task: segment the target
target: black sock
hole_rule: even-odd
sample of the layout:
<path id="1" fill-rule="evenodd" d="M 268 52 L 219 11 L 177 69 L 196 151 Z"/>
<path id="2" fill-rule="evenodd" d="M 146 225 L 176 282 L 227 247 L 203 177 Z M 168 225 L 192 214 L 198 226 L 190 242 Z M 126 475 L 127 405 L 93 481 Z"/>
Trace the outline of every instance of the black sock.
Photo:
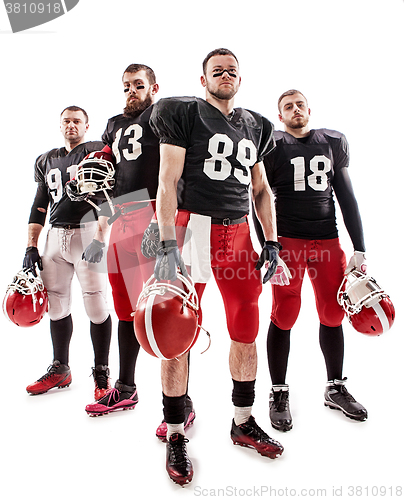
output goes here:
<path id="1" fill-rule="evenodd" d="M 186 394 L 178 397 L 172 397 L 166 396 L 163 392 L 163 409 L 164 419 L 167 423 L 174 424 L 179 424 L 184 423 L 185 417 L 185 404 Z"/>
<path id="2" fill-rule="evenodd" d="M 290 349 L 290 334 L 291 330 L 282 330 L 276 326 L 272 321 L 269 327 L 267 339 L 267 351 L 268 363 L 271 380 L 273 385 L 285 384 L 289 353 Z"/>
<path id="3" fill-rule="evenodd" d="M 133 386 L 135 377 L 135 368 L 140 346 L 139 342 L 138 342 L 134 332 L 134 326 L 132 321 L 129 322 L 120 320 L 118 324 L 119 364 L 120 362 L 119 372 L 119 380 L 126 385 Z"/>
<path id="4" fill-rule="evenodd" d="M 73 324 L 71 315 L 69 315 L 62 319 L 54 321 L 50 319 L 50 330 L 53 347 L 53 360 L 59 360 L 61 364 L 68 365 L 69 361 L 69 347 L 72 335 L 73 329 Z"/>
<path id="5" fill-rule="evenodd" d="M 94 351 L 94 366 L 101 365 L 108 365 L 109 361 L 109 354 L 111 339 L 111 330 L 112 324 L 111 317 L 109 316 L 102 324 L 96 324 L 90 321 L 90 333 Z"/>
<path id="6" fill-rule="evenodd" d="M 342 379 L 342 373 L 344 353 L 344 340 L 342 326 L 334 327 L 330 327 L 320 324 L 319 337 L 320 346 L 325 360 L 327 373 L 327 380 Z"/>
<path id="7" fill-rule="evenodd" d="M 250 407 L 253 405 L 255 397 L 255 381 L 237 381 L 233 379 L 233 383 L 232 400 L 234 406 L 239 407 Z"/>

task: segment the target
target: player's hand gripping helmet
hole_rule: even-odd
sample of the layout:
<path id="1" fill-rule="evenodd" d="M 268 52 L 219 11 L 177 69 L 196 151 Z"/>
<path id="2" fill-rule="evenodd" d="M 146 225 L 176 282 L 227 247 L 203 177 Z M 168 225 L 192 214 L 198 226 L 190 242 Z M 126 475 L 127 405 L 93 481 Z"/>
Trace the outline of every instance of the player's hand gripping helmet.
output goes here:
<path id="1" fill-rule="evenodd" d="M 359 271 L 354 269 L 345 276 L 339 289 L 337 297 L 338 302 L 343 308 L 346 313 L 351 324 L 358 332 L 372 336 L 377 336 L 389 330 L 393 324 L 395 317 L 395 309 L 389 297 L 379 286 L 374 279 Z"/>
<path id="2" fill-rule="evenodd" d="M 97 151 L 89 154 L 81 161 L 77 167 L 76 175 L 73 180 L 66 184 L 66 193 L 72 201 L 86 201 L 99 210 L 99 207 L 94 204 L 89 197 L 100 199 L 105 198 L 109 204 L 113 213 L 114 213 L 111 201 L 107 191 L 112 190 L 115 180 L 114 178 L 115 172 L 112 155 L 104 151 Z"/>
<path id="3" fill-rule="evenodd" d="M 12 282 L 8 287 L 3 302 L 3 312 L 9 320 L 18 326 L 25 327 L 32 326 L 40 322 L 48 309 L 48 295 L 46 290 L 40 277 L 35 275 L 29 270 L 23 269 L 17 273 Z"/>
<path id="4" fill-rule="evenodd" d="M 197 339 L 199 333 L 198 320 L 199 301 L 191 277 L 186 278 L 178 272 L 177 279 L 174 283 L 163 281 L 158 281 L 152 276 L 145 284 L 142 292 L 139 297 L 134 315 L 134 326 L 137 339 L 146 352 L 161 359 L 173 359 L 187 352 L 193 345 Z"/>

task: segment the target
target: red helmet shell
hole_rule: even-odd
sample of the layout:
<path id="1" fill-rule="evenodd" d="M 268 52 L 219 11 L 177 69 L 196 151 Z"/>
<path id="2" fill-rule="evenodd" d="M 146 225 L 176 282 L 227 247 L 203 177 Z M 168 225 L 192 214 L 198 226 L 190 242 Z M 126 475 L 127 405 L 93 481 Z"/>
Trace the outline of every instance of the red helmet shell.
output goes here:
<path id="1" fill-rule="evenodd" d="M 39 290 L 33 294 L 23 294 L 16 290 L 8 290 L 3 302 L 3 310 L 6 316 L 12 322 L 18 326 L 23 327 L 29 327 L 39 323 L 44 316 L 48 309 L 48 297 L 46 289 L 45 287 L 43 290 Z"/>
<path id="2" fill-rule="evenodd" d="M 372 336 L 377 336 L 387 331 L 392 327 L 395 317 L 395 310 L 393 304 L 388 296 L 384 296 L 377 304 L 368 307 L 366 306 L 362 307 L 361 311 L 356 314 L 349 316 L 349 321 L 356 330 L 361 333 Z"/>
<path id="3" fill-rule="evenodd" d="M 181 276 L 181 280 L 177 281 L 172 284 L 165 282 L 155 282 L 151 284 L 151 279 L 147 282 L 138 302 L 134 317 L 134 327 L 136 336 L 143 349 L 151 355 L 163 359 L 173 359 L 185 353 L 192 347 L 196 340 L 199 332 L 198 323 L 198 308 L 197 297 L 192 283 Z"/>
<path id="4" fill-rule="evenodd" d="M 378 336 L 387 331 L 392 327 L 395 317 L 395 310 L 392 302 L 389 296 L 380 288 L 375 279 L 357 270 L 353 270 L 344 277 L 337 296 L 338 303 L 342 306 L 348 317 L 349 321 L 355 330 L 366 335 L 373 336 Z"/>

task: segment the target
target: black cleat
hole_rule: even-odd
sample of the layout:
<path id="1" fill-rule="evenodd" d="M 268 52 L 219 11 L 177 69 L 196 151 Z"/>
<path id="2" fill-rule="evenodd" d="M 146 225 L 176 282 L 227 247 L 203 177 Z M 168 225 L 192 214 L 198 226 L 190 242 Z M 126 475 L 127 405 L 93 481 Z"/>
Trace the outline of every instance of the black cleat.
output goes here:
<path id="1" fill-rule="evenodd" d="M 345 386 L 346 377 L 342 380 L 335 379 L 327 382 L 327 384 L 324 395 L 325 399 L 324 405 L 332 409 L 336 409 L 341 411 L 349 418 L 359 421 L 364 421 L 368 418 L 367 410 L 359 403 L 355 399 L 348 391 Z"/>
<path id="2" fill-rule="evenodd" d="M 292 419 L 289 407 L 289 385 L 273 385 L 269 400 L 269 413 L 272 427 L 278 430 L 286 432 L 293 428 Z"/>
<path id="3" fill-rule="evenodd" d="M 170 478 L 177 484 L 184 486 L 192 481 L 193 471 L 192 463 L 188 457 L 186 448 L 187 438 L 181 434 L 177 433 L 171 435 L 166 446 L 166 469 Z"/>
<path id="4" fill-rule="evenodd" d="M 231 431 L 231 438 L 234 444 L 256 449 L 258 453 L 273 459 L 279 456 L 283 453 L 284 449 L 282 445 L 268 436 L 257 424 L 253 416 L 250 416 L 248 421 L 238 426 L 235 425 L 234 419 L 233 419 Z"/>

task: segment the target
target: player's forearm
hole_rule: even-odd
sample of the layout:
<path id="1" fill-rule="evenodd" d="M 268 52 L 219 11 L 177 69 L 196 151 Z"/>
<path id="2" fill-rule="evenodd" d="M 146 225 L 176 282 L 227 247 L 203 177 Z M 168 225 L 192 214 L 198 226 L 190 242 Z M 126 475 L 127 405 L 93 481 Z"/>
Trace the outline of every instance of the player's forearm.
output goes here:
<path id="1" fill-rule="evenodd" d="M 276 214 L 275 209 L 274 197 L 269 186 L 264 186 L 264 188 L 257 192 L 253 193 L 253 200 L 257 217 L 261 224 L 266 242 L 267 241 L 277 241 Z"/>
<path id="2" fill-rule="evenodd" d="M 43 228 L 44 227 L 40 224 L 34 223 L 29 223 L 28 226 L 28 238 L 27 247 L 37 247 L 38 243 L 39 237 Z"/>
<path id="3" fill-rule="evenodd" d="M 106 240 L 109 234 L 110 228 L 108 221 L 109 217 L 103 216 L 99 216 L 96 231 L 93 238 L 103 243 L 105 243 Z"/>
<path id="4" fill-rule="evenodd" d="M 177 207 L 177 194 L 175 185 L 167 186 L 163 183 L 160 183 L 157 195 L 156 204 L 156 211 L 159 227 L 161 240 L 171 240 L 176 239 L 175 226 L 175 215 Z"/>

